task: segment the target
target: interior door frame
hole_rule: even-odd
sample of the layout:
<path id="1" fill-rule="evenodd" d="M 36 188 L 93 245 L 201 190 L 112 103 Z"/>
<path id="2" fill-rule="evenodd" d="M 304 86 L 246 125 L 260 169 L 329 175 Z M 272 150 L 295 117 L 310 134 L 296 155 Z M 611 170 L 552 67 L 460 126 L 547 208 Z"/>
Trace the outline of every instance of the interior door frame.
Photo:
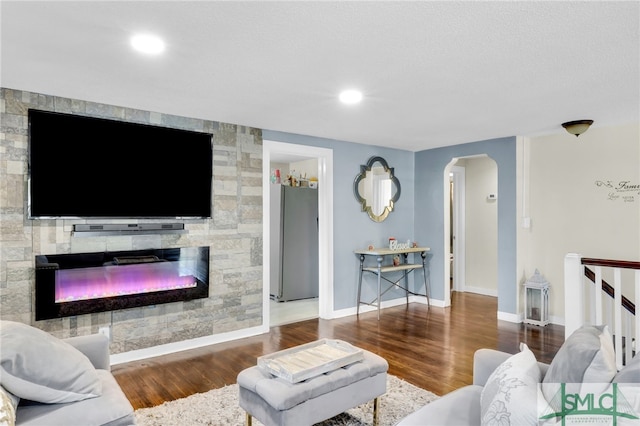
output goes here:
<path id="1" fill-rule="evenodd" d="M 263 140 L 263 170 L 262 175 L 263 183 L 263 324 L 269 326 L 270 318 L 270 211 L 269 205 L 271 185 L 268 184 L 270 176 L 270 166 L 272 155 L 288 155 L 300 157 L 300 159 L 317 158 L 318 162 L 318 219 L 319 245 L 318 249 L 319 281 L 319 318 L 324 319 L 332 319 L 334 314 L 334 301 L 333 280 L 334 276 L 333 253 L 333 149 L 286 143 L 268 140 Z"/>
<path id="2" fill-rule="evenodd" d="M 466 218 L 465 213 L 466 209 L 465 204 L 466 195 L 465 182 L 465 168 L 453 165 L 450 171 L 452 178 L 454 187 L 453 196 L 453 212 L 452 216 L 453 242 L 453 291 L 457 291 L 464 292 L 466 287 L 465 272 L 465 253 L 466 249 L 465 242 L 465 230 Z"/>

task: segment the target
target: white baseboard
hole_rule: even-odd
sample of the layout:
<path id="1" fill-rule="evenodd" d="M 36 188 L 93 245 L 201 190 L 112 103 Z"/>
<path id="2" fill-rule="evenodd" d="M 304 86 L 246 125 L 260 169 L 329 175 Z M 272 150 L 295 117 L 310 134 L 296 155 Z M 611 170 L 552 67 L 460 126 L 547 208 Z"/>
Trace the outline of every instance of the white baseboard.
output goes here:
<path id="1" fill-rule="evenodd" d="M 333 312 L 332 318 L 340 318 L 353 315 L 356 315 L 357 311 L 356 307 L 352 307 Z M 402 297 L 382 302 L 381 309 L 383 309 L 406 304 L 406 298 Z M 409 303 L 416 303 L 427 304 L 426 296 L 409 296 Z M 360 313 L 371 312 L 378 309 L 374 306 L 362 305 L 360 308 Z M 431 306 L 438 307 L 444 307 L 444 301 L 431 298 L 430 301 Z"/>
<path id="2" fill-rule="evenodd" d="M 332 318 L 340 318 L 357 314 L 357 307 L 352 307 L 333 312 Z M 400 305 L 404 305 L 406 302 L 406 298 L 399 298 L 381 302 L 381 309 L 387 308 Z M 362 313 L 369 312 L 377 310 L 376 306 L 361 305 L 359 311 Z"/>
<path id="3" fill-rule="evenodd" d="M 489 296 L 498 297 L 498 293 L 497 289 L 492 289 L 480 287 L 477 287 L 466 285 L 464 287 L 464 292 L 468 292 L 483 295 Z"/>
<path id="4" fill-rule="evenodd" d="M 506 321 L 514 323 L 520 323 L 524 322 L 524 313 L 520 313 L 516 314 L 503 312 L 498 311 L 497 315 L 497 319 Z M 550 324 L 552 324 L 564 326 L 564 318 L 554 316 L 550 316 L 549 319 Z"/>
<path id="5" fill-rule="evenodd" d="M 412 302 L 424 304 L 426 305 L 427 303 L 427 298 L 424 296 L 420 296 L 412 295 L 414 296 L 410 296 L 409 300 L 410 304 Z M 429 301 L 431 306 L 444 308 L 445 307 L 444 300 L 442 300 L 430 298 Z"/>
<path id="6" fill-rule="evenodd" d="M 523 321 L 523 315 L 521 314 L 516 314 L 498 311 L 497 314 L 497 319 L 514 323 L 522 323 Z"/>
<path id="7" fill-rule="evenodd" d="M 111 365 L 119 364 L 144 359 L 173 353 L 225 342 L 253 336 L 266 333 L 270 330 L 265 325 L 224 333 L 217 334 L 178 342 L 170 343 L 132 351 L 111 355 L 110 360 Z"/>
<path id="8" fill-rule="evenodd" d="M 564 317 L 550 316 L 549 315 L 549 319 L 550 323 L 557 325 L 565 326 L 565 321 Z"/>

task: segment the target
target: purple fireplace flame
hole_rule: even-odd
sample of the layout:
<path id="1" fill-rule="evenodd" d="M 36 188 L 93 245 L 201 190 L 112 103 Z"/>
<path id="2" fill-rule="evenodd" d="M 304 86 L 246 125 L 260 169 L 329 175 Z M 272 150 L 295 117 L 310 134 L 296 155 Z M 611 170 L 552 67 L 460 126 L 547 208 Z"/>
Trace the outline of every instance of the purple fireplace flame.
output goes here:
<path id="1" fill-rule="evenodd" d="M 198 283 L 193 275 L 180 275 L 179 267 L 173 263 L 165 262 L 150 264 L 139 264 L 119 266 L 109 266 L 79 269 L 61 270 L 56 271 L 55 298 L 56 303 L 136 294 L 196 287 Z"/>

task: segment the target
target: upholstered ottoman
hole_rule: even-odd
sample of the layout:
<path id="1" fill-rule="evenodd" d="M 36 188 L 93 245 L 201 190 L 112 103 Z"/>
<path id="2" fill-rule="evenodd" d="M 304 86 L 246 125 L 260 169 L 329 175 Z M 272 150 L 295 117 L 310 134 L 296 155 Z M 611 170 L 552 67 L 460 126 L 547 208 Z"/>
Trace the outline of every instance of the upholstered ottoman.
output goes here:
<path id="1" fill-rule="evenodd" d="M 347 410 L 374 399 L 374 424 L 378 423 L 378 397 L 385 393 L 388 365 L 387 360 L 363 349 L 363 360 L 297 383 L 293 383 L 273 375 L 256 366 L 243 370 L 237 377 L 239 388 L 239 404 L 247 413 L 247 426 L 251 425 L 252 416 L 267 426 L 277 425 L 282 426 L 296 426 L 311 425 L 330 418 Z"/>

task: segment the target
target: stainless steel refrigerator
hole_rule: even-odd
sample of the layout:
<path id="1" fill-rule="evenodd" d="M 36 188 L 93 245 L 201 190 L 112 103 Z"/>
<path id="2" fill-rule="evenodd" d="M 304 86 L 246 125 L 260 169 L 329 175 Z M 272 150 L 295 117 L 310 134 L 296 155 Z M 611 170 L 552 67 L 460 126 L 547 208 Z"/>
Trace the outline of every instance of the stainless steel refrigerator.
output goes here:
<path id="1" fill-rule="evenodd" d="M 270 292 L 273 299 L 279 301 L 287 301 L 318 297 L 318 191 L 314 189 L 271 184 L 270 215 Z"/>

